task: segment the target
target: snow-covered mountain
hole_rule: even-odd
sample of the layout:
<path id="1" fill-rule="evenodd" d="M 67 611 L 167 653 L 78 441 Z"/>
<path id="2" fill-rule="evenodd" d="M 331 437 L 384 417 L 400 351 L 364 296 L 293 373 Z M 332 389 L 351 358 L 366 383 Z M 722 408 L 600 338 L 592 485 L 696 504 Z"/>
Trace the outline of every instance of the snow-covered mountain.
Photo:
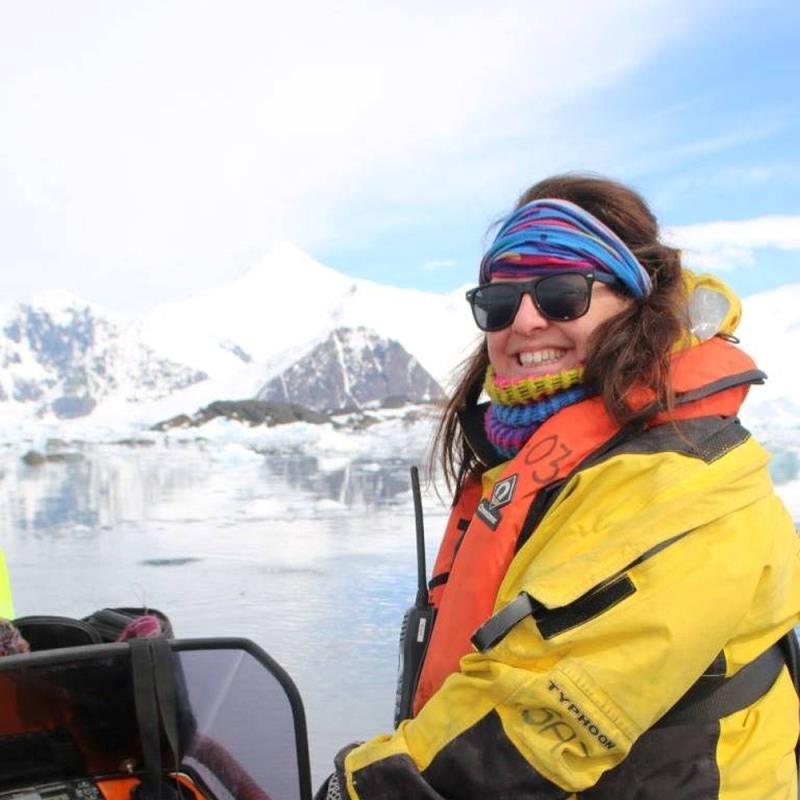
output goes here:
<path id="1" fill-rule="evenodd" d="M 240 372 L 246 362 L 264 369 L 263 381 L 281 371 L 327 338 L 335 328 L 369 328 L 381 336 L 398 341 L 440 383 L 446 380 L 454 365 L 465 356 L 476 335 L 469 310 L 461 291 L 445 295 L 386 286 L 367 280 L 355 279 L 323 265 L 293 245 L 286 243 L 274 247 L 262 260 L 242 276 L 221 287 L 198 294 L 182 302 L 161 305 L 144 316 L 138 323 L 143 340 L 172 360 L 204 370 L 213 378 L 226 378 Z"/>
<path id="2" fill-rule="evenodd" d="M 113 409 L 113 416 L 130 413 L 143 419 L 151 405 L 154 420 L 173 410 L 190 411 L 216 399 L 254 397 L 270 380 L 309 354 L 319 357 L 318 349 L 336 328 L 367 328 L 376 339 L 395 340 L 424 375 L 432 374 L 435 384 L 444 382 L 453 366 L 466 355 L 475 335 L 466 303 L 461 292 L 445 295 L 393 288 L 352 278 L 320 264 L 291 244 L 276 246 L 247 273 L 212 291 L 199 293 L 182 302 L 161 305 L 131 321 L 107 313 L 65 292 L 56 292 L 0 311 L 0 401 L 9 401 L 21 412 L 43 415 L 78 416 L 92 412 L 97 406 Z M 345 381 L 363 380 L 363 366 L 351 356 Z M 386 385 L 400 386 L 391 374 L 397 367 L 391 359 L 384 364 Z M 411 394 L 435 396 L 437 389 L 418 389 Z"/>
<path id="3" fill-rule="evenodd" d="M 213 290 L 198 293 L 181 302 L 161 305 L 130 321 L 108 313 L 64 293 L 51 293 L 30 303 L 0 309 L 0 404 L 21 414 L 73 416 L 93 411 L 93 419 L 155 422 L 179 413 L 191 413 L 215 400 L 252 398 L 291 367 L 299 374 L 313 368 L 301 366 L 304 358 L 318 367 L 333 330 L 363 328 L 379 339 L 396 341 L 439 385 L 446 389 L 450 372 L 471 350 L 478 338 L 462 291 L 442 294 L 395 288 L 350 277 L 324 266 L 291 244 L 278 245 L 246 273 Z M 770 376 L 766 386 L 753 388 L 744 416 L 747 422 L 800 424 L 800 374 L 793 367 L 793 354 L 800 351 L 800 282 L 745 299 L 743 322 L 738 332 L 743 347 Z M 355 357 L 339 382 L 359 380 L 364 361 Z M 387 386 L 393 381 L 386 372 L 382 377 Z"/>
<path id="4" fill-rule="evenodd" d="M 260 400 L 286 402 L 293 402 L 317 411 L 328 412 L 340 409 L 360 409 L 371 403 L 383 403 L 390 399 L 419 403 L 429 402 L 442 396 L 441 388 L 426 370 L 395 340 L 384 338 L 365 328 L 336 328 L 327 339 L 263 386 L 255 396 Z"/>
<path id="5" fill-rule="evenodd" d="M 207 378 L 203 371 L 175 363 L 159 356 L 141 340 L 134 336 L 124 323 L 91 307 L 65 292 L 54 292 L 37 298 L 34 304 L 22 304 L 6 309 L 0 320 L 0 399 L 28 406 L 40 414 L 50 412 L 59 417 L 65 418 L 88 415 L 103 398 L 116 395 L 132 403 L 154 400 Z"/>

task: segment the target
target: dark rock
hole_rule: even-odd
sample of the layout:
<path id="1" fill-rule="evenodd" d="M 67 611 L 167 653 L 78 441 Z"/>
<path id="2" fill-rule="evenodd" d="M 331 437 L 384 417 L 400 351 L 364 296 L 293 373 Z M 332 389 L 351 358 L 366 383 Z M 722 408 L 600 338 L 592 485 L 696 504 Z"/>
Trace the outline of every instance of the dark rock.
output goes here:
<path id="1" fill-rule="evenodd" d="M 238 345 L 229 341 L 221 342 L 222 349 L 225 350 L 238 358 L 243 362 L 247 364 L 252 363 L 253 359 L 250 353 L 246 351 Z"/>
<path id="2" fill-rule="evenodd" d="M 62 452 L 60 453 L 48 453 L 45 457 L 48 463 L 76 463 L 85 460 L 85 456 L 83 454 L 74 452 Z"/>
<path id="3" fill-rule="evenodd" d="M 383 399 L 380 407 L 389 409 L 400 408 L 411 403 L 408 397 L 404 396 L 395 395 Z"/>
<path id="4" fill-rule="evenodd" d="M 263 386 L 256 395 L 257 399 L 286 402 L 297 402 L 309 408 L 329 413 L 336 409 L 338 414 L 350 409 L 363 409 L 374 404 L 409 402 L 416 403 L 427 402 L 443 397 L 443 392 L 431 375 L 396 341 L 384 338 L 365 328 L 339 328 L 309 353 Z"/>
<path id="5" fill-rule="evenodd" d="M 321 425 L 329 420 L 328 416 L 293 403 L 270 402 L 249 399 L 234 401 L 216 401 L 201 409 L 190 417 L 181 415 L 154 425 L 152 429 L 162 431 L 178 427 L 198 427 L 218 417 L 234 420 L 252 426 L 262 425 L 271 426 L 301 421 Z"/>
<path id="6" fill-rule="evenodd" d="M 381 421 L 378 417 L 362 411 L 351 411 L 345 414 L 341 412 L 331 420 L 334 428 L 339 430 L 354 431 L 364 430 Z"/>
<path id="7" fill-rule="evenodd" d="M 25 464 L 29 466 L 38 466 L 47 463 L 74 463 L 83 461 L 85 458 L 83 454 L 75 452 L 66 452 L 48 453 L 44 454 L 35 450 L 30 450 L 23 455 L 22 459 Z"/>
<path id="8" fill-rule="evenodd" d="M 185 414 L 181 414 L 167 420 L 154 424 L 150 429 L 154 431 L 164 431 L 177 428 L 187 428 L 192 427 L 192 418 Z"/>
<path id="9" fill-rule="evenodd" d="M 25 464 L 29 466 L 38 466 L 46 463 L 47 459 L 45 455 L 35 450 L 30 450 L 23 455 L 22 459 Z"/>
<path id="10" fill-rule="evenodd" d="M 380 419 L 368 414 L 362 414 L 355 418 L 348 427 L 354 430 L 364 430 L 381 421 Z"/>
<path id="11" fill-rule="evenodd" d="M 152 446 L 156 443 L 151 439 L 137 438 L 126 438 L 114 442 L 116 445 L 132 447 L 145 447 Z"/>
<path id="12" fill-rule="evenodd" d="M 238 401 L 217 401 L 202 409 L 195 417 L 199 417 L 198 425 L 219 416 L 247 423 L 251 426 L 265 424 L 270 426 L 302 421 L 316 424 L 320 424 L 328 421 L 328 416 L 317 412 L 295 403 L 270 402 L 259 400 L 242 400 Z"/>
<path id="13" fill-rule="evenodd" d="M 62 450 L 67 447 L 67 442 L 59 438 L 47 438 L 45 445 L 46 450 L 50 451 L 55 450 Z"/>

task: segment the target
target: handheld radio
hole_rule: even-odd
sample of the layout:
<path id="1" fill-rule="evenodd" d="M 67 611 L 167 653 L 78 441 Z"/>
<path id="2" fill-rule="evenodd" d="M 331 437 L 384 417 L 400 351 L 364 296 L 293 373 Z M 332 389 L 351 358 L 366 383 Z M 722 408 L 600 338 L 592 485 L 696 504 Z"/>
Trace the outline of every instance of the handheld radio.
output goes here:
<path id="1" fill-rule="evenodd" d="M 418 588 L 414 605 L 405 612 L 400 631 L 398 673 L 398 679 L 395 703 L 394 723 L 396 728 L 403 720 L 411 718 L 413 699 L 424 654 L 431 635 L 436 610 L 429 604 L 426 577 L 425 548 L 423 518 L 418 469 L 414 466 L 410 469 L 415 516 Z"/>

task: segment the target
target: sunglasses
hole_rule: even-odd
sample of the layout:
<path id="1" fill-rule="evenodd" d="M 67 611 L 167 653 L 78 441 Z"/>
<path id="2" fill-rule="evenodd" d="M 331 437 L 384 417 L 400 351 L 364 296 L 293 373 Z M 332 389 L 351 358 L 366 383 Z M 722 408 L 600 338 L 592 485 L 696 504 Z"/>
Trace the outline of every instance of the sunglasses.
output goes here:
<path id="1" fill-rule="evenodd" d="M 522 282 L 495 282 L 471 289 L 465 295 L 471 306 L 476 325 L 483 331 L 490 332 L 502 330 L 513 323 L 524 295 L 529 295 L 542 316 L 553 321 L 569 321 L 577 319 L 586 314 L 590 306 L 593 285 L 595 281 L 609 285 L 621 285 L 615 277 L 604 274 L 566 272 L 547 275 Z"/>

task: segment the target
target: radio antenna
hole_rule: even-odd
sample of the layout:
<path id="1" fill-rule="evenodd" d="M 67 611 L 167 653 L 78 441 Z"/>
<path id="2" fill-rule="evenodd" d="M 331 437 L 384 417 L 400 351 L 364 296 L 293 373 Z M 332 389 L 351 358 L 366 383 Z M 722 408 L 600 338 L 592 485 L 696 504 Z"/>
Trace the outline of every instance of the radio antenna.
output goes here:
<path id="1" fill-rule="evenodd" d="M 415 465 L 410 468 L 412 492 L 415 516 L 418 589 L 415 605 L 420 608 L 427 606 L 428 602 L 428 595 L 424 530 L 422 504 L 418 469 Z"/>

